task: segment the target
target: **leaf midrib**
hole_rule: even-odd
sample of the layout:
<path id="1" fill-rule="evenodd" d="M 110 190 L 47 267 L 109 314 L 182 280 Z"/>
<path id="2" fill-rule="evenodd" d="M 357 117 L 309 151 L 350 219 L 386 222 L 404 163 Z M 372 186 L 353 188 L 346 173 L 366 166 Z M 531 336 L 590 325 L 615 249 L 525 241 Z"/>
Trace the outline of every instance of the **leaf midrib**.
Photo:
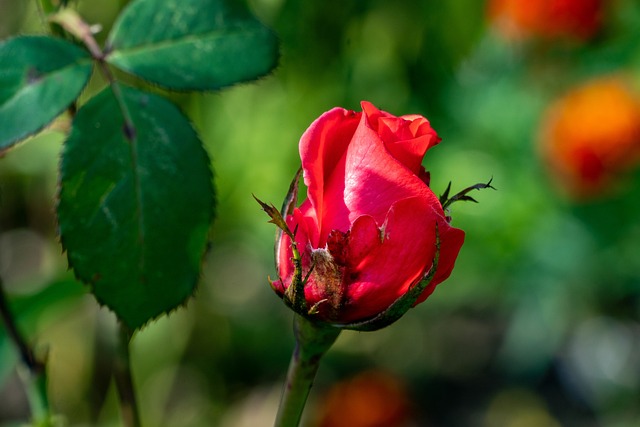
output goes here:
<path id="1" fill-rule="evenodd" d="M 241 27 L 233 28 L 232 31 L 219 31 L 203 33 L 178 38 L 155 41 L 151 43 L 145 43 L 123 48 L 119 48 L 115 45 L 112 51 L 106 57 L 107 62 L 111 58 L 123 57 L 136 55 L 142 53 L 148 53 L 160 50 L 187 44 L 191 44 L 205 41 L 209 42 L 213 40 L 220 39 L 233 35 L 239 35 L 248 38 L 265 29 L 256 25 L 251 27 Z"/>

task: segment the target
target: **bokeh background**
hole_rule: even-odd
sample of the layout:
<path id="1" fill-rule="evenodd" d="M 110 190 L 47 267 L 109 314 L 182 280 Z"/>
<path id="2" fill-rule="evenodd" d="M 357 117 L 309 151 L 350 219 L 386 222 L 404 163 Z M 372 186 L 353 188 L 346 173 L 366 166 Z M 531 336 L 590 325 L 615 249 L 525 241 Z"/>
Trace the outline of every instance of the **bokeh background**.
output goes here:
<path id="1" fill-rule="evenodd" d="M 364 99 L 393 114 L 425 114 L 444 141 L 424 159 L 437 195 L 451 182 L 454 191 L 491 178 L 497 190 L 472 193 L 481 203 L 456 203 L 452 208 L 453 224 L 468 233 L 453 274 L 428 300 L 387 329 L 373 333 L 344 332 L 323 362 L 305 414 L 305 427 L 631 427 L 640 425 L 640 165 L 640 4 L 635 0 L 444 1 L 426 0 L 250 0 L 252 11 L 279 34 L 282 52 L 278 70 L 260 81 L 211 94 L 169 94 L 193 120 L 213 160 L 219 206 L 197 296 L 176 312 L 149 325 L 136 335 L 132 344 L 133 366 L 144 426 L 184 426 L 260 427 L 272 425 L 293 342 L 291 313 L 268 287 L 267 276 L 274 275 L 272 244 L 275 231 L 251 195 L 279 205 L 298 166 L 297 141 L 314 118 L 335 105 L 357 110 Z M 56 237 L 54 207 L 58 157 L 68 119 L 63 119 L 0 159 L 0 271 L 21 328 L 40 354 L 47 353 L 51 399 L 62 425 L 120 425 L 108 356 L 116 321 L 73 278 Z M 12 426 L 27 422 L 28 406 L 17 369 L 17 354 L 0 327 L 0 425 Z M 1 0 L 0 37 L 45 32 L 35 1 Z M 88 22 L 101 24 L 103 39 L 126 0 L 72 1 Z M 94 94 L 103 84 L 96 75 L 84 96 Z"/>

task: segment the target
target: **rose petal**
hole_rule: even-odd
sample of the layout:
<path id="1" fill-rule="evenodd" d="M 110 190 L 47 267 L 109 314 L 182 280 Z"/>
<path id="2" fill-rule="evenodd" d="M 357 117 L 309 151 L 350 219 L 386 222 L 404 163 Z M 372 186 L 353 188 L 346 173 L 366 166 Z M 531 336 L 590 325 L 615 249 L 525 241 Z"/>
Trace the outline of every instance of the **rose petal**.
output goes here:
<path id="1" fill-rule="evenodd" d="M 420 299 L 421 302 L 432 292 L 436 285 L 449 276 L 464 239 L 464 231 L 450 227 L 443 216 L 421 197 L 414 197 L 395 202 L 388 213 L 383 227 L 384 239 L 380 239 L 380 230 L 371 217 L 365 216 L 357 218 L 351 231 L 349 242 L 350 265 L 345 272 L 347 298 L 343 308 L 341 321 L 349 322 L 374 316 L 384 310 L 421 278 L 432 263 L 435 253 L 435 224 L 437 220 L 441 243 L 440 262 L 434 279 Z"/>
<path id="2" fill-rule="evenodd" d="M 419 164 L 421 157 L 431 143 L 427 137 L 408 141 L 396 141 L 395 149 L 411 148 L 413 143 L 420 145 L 419 150 L 415 146 L 410 150 L 402 151 L 411 158 L 410 151 L 419 152 L 418 164 L 407 165 L 393 155 L 373 128 L 368 125 L 371 117 L 383 117 L 389 114 L 378 110 L 369 103 L 363 102 L 363 108 L 365 112 L 348 148 L 345 160 L 345 171 L 344 182 L 339 181 L 340 177 L 331 180 L 326 188 L 326 192 L 332 201 L 339 199 L 342 203 L 325 218 L 321 226 L 320 243 L 325 237 L 328 229 L 345 229 L 359 216 L 370 215 L 379 223 L 383 222 L 391 205 L 400 199 L 418 196 L 423 196 L 439 206 L 439 201 L 421 178 L 422 169 Z"/>
<path id="3" fill-rule="evenodd" d="M 294 271 L 294 265 L 292 261 L 293 255 L 291 244 L 291 240 L 285 233 L 280 243 L 276 249 L 277 269 L 281 280 L 273 283 L 277 290 L 282 289 L 282 293 L 288 287 L 292 279 Z M 293 233 L 295 229 L 295 239 L 297 243 L 299 252 L 303 255 L 303 271 L 307 269 L 309 265 L 308 257 L 305 254 L 309 245 L 309 227 L 315 225 L 310 223 L 308 218 L 303 215 L 299 208 L 295 208 L 292 215 L 287 216 L 286 221 L 287 225 Z"/>
<path id="4" fill-rule="evenodd" d="M 350 231 L 349 246 L 349 265 L 350 269 L 357 270 L 361 269 L 361 263 L 382 245 L 383 241 L 383 234 L 373 217 L 364 214 L 355 220 Z"/>
<path id="5" fill-rule="evenodd" d="M 345 176 L 339 165 L 345 154 L 350 141 L 360 120 L 361 113 L 346 110 L 342 108 L 335 108 L 322 115 L 310 125 L 301 138 L 299 147 L 304 173 L 304 181 L 308 188 L 308 198 L 315 212 L 311 213 L 307 211 L 307 216 L 314 216 L 320 225 L 325 214 L 325 189 L 329 177 L 338 176 Z M 337 203 L 336 199 L 327 203 Z M 313 239 L 317 242 L 317 236 L 312 236 Z"/>
<path id="6" fill-rule="evenodd" d="M 426 118 L 418 115 L 408 115 L 397 117 L 378 109 L 370 103 L 362 102 L 361 104 L 369 125 L 379 136 L 390 153 L 414 173 L 418 173 L 423 158 L 428 149 L 439 143 L 440 139 Z"/>
<path id="7" fill-rule="evenodd" d="M 299 210 L 303 217 L 306 224 L 306 228 L 309 238 L 309 242 L 312 248 L 316 248 L 324 246 L 324 241 L 322 245 L 319 244 L 320 222 L 318 219 L 316 211 L 310 200 L 311 199 L 307 199 L 300 205 Z"/>
<path id="8" fill-rule="evenodd" d="M 390 154 L 415 174 L 419 174 L 422 167 L 422 159 L 427 149 L 438 143 L 439 139 L 435 133 L 432 135 L 425 135 L 412 139 L 396 141 L 391 143 L 386 143 L 385 145 Z"/>
<path id="9" fill-rule="evenodd" d="M 340 194 L 344 201 L 344 211 L 335 211 L 334 216 L 341 220 L 345 215 L 349 219 L 347 224 L 336 221 L 327 224 L 323 223 L 321 229 L 321 241 L 326 228 L 335 228 L 347 226 L 358 217 L 364 215 L 370 215 L 379 223 L 383 222 L 389 209 L 393 203 L 401 199 L 418 196 L 428 199 L 432 205 L 439 206 L 439 201 L 422 179 L 391 155 L 372 129 L 366 126 L 359 126 L 348 149 L 345 161 L 345 177 L 343 186 L 338 182 L 331 180 L 327 192 L 334 194 Z"/>
<path id="10" fill-rule="evenodd" d="M 392 116 L 382 116 L 377 118 L 377 124 L 372 118 L 367 115 L 372 128 L 377 131 L 381 138 L 386 143 L 392 143 L 396 141 L 409 140 L 415 138 L 416 135 L 412 132 L 411 125 L 412 122 L 403 118 Z"/>
<path id="11" fill-rule="evenodd" d="M 308 195 L 311 205 L 303 209 L 305 215 L 317 221 L 319 235 L 310 230 L 312 247 L 323 248 L 331 230 L 347 231 L 354 219 L 364 214 L 370 214 L 378 221 L 382 221 L 391 204 L 398 199 L 414 196 L 425 191 L 421 163 L 422 158 L 427 149 L 438 143 L 439 139 L 425 118 L 418 116 L 407 116 L 399 118 L 379 110 L 369 103 L 363 101 L 362 105 L 365 115 L 337 108 L 324 114 L 310 126 L 301 139 L 300 145 L 305 181 L 308 187 Z M 388 132 L 398 131 L 401 137 L 416 138 L 399 140 Z M 385 145 L 385 141 L 376 132 L 381 129 L 389 143 Z M 373 130 L 371 122 L 376 122 Z"/>

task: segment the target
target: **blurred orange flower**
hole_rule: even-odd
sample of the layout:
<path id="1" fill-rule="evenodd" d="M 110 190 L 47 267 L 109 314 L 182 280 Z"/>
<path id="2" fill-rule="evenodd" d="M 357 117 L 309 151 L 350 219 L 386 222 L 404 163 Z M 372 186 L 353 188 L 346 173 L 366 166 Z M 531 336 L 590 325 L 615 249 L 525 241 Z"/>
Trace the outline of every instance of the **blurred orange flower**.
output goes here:
<path id="1" fill-rule="evenodd" d="M 359 374 L 352 378 L 337 384 L 330 389 L 320 409 L 320 417 L 317 427 L 402 427 L 408 425 L 411 415 L 410 401 L 404 386 L 399 379 L 390 374 L 377 371 L 367 371 Z"/>
<path id="2" fill-rule="evenodd" d="M 487 16 L 501 34 L 506 38 L 512 40 L 517 40 L 535 37 L 551 39 L 565 38 L 583 40 L 589 39 L 597 32 L 601 24 L 604 4 L 606 0 L 536 0 L 532 1 L 522 0 L 489 0 L 487 8 Z"/>
<path id="3" fill-rule="evenodd" d="M 640 165 L 640 96 L 622 76 L 609 76 L 599 78 L 572 90 L 550 106 L 544 116 L 541 128 L 540 144 L 543 157 L 560 184 L 573 196 L 582 199 L 595 197 L 610 191 L 624 173 Z"/>

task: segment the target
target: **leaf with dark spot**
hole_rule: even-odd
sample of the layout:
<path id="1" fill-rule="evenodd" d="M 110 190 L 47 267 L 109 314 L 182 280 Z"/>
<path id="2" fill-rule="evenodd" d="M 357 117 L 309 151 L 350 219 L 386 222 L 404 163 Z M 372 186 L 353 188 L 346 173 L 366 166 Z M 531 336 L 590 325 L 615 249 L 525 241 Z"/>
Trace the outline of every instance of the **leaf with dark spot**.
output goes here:
<path id="1" fill-rule="evenodd" d="M 135 137 L 130 140 L 123 132 L 123 115 L 111 89 L 106 88 L 79 109 L 68 138 L 65 142 L 61 162 L 59 201 L 57 208 L 60 237 L 76 276 L 90 285 L 97 300 L 107 306 L 133 331 L 149 321 L 180 306 L 193 294 L 199 278 L 201 262 L 207 246 L 208 232 L 214 209 L 214 196 L 209 158 L 198 136 L 186 118 L 174 104 L 161 97 L 123 86 L 122 95 L 136 130 Z"/>
<path id="2" fill-rule="evenodd" d="M 53 120 L 74 102 L 88 81 L 92 68 L 92 59 L 84 50 L 62 39 L 40 36 L 25 36 L 10 39 L 0 42 L 0 117 L 0 155 L 16 143 L 39 131 Z"/>

